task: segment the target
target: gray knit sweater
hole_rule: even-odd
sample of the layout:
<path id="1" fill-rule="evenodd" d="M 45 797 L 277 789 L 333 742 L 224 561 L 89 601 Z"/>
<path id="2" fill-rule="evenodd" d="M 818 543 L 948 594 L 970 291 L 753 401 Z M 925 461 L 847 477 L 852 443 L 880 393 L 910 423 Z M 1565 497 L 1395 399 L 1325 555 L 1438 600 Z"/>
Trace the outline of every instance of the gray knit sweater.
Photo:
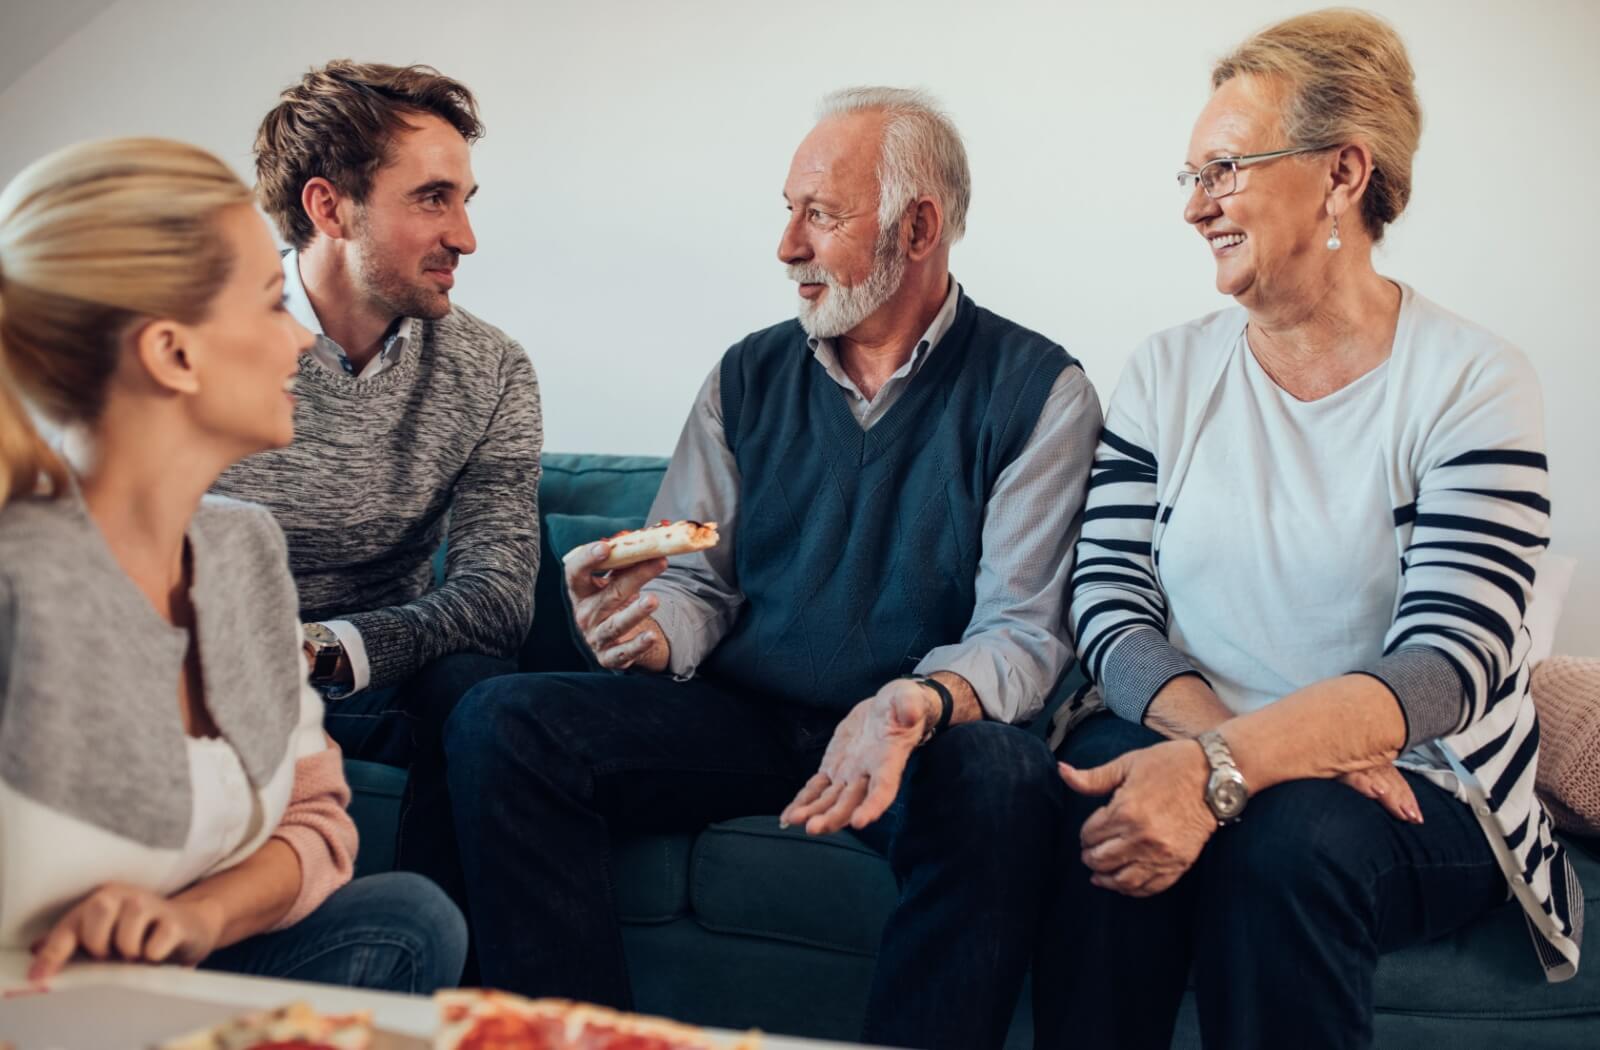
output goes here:
<path id="1" fill-rule="evenodd" d="M 458 307 L 438 322 L 414 322 L 412 339 L 396 363 L 365 380 L 335 372 L 307 355 L 302 358 L 297 386 L 296 435 L 292 446 L 251 456 L 224 473 L 213 491 L 269 506 L 284 530 L 304 621 L 347 619 L 361 634 L 370 664 L 371 688 L 397 684 L 435 658 L 463 650 L 510 657 L 519 647 L 531 622 L 539 549 L 537 504 L 542 426 L 537 380 L 528 356 L 514 340 Z M 431 561 L 449 527 L 445 582 L 434 588 Z"/>

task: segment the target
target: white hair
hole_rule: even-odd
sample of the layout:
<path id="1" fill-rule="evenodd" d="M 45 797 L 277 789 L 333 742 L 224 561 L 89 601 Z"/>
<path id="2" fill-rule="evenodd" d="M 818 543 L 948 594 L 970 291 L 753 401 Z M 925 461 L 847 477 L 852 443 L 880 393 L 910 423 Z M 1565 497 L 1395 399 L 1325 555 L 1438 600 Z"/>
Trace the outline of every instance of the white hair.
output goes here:
<path id="1" fill-rule="evenodd" d="M 919 90 L 871 86 L 842 89 L 826 96 L 818 106 L 817 121 L 863 112 L 883 112 L 887 118 L 877 171 L 880 193 L 878 220 L 883 236 L 893 229 L 911 202 L 922 196 L 931 196 L 939 203 L 943 216 L 942 244 L 952 244 L 963 236 L 971 193 L 971 178 L 963 142 L 953 123 L 929 94 Z"/>

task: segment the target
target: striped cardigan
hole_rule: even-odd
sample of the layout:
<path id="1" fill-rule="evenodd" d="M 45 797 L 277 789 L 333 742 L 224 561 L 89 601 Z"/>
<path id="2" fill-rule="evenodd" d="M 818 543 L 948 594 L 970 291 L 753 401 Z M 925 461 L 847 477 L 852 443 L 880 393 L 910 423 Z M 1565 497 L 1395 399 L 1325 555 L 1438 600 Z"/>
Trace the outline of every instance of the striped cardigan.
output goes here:
<path id="1" fill-rule="evenodd" d="M 1548 981 L 1576 974 L 1582 925 L 1582 891 L 1534 788 L 1540 730 L 1530 695 L 1529 635 L 1522 621 L 1550 529 L 1542 403 L 1537 377 L 1520 351 L 1402 286 L 1403 297 L 1383 406 L 1382 460 L 1393 507 L 1398 598 L 1379 661 L 1359 670 L 1380 679 L 1395 693 L 1406 720 L 1408 737 L 1403 760 L 1473 809 L 1524 912 Z M 1182 491 L 1192 452 L 1227 364 L 1244 346 L 1245 312 L 1235 307 L 1155 335 L 1134 354 L 1112 399 L 1093 470 L 1074 574 L 1070 615 L 1077 651 L 1090 684 L 1056 715 L 1054 743 L 1080 719 L 1101 706 L 1138 723 L 1159 688 L 1176 675 L 1203 670 L 1168 640 L 1168 608 L 1159 566 L 1163 533 Z M 1262 588 L 1291 586 L 1290 580 L 1263 580 Z"/>

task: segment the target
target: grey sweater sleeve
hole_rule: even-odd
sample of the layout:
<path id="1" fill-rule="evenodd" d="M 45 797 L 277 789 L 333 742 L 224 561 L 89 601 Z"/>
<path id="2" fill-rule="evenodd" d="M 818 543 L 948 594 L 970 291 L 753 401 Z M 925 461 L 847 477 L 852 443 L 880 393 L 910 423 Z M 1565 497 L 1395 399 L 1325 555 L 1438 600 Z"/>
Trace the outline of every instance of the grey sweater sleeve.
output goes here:
<path id="1" fill-rule="evenodd" d="M 445 580 L 441 586 L 406 604 L 344 615 L 362 635 L 371 669 L 370 687 L 379 688 L 397 683 L 440 656 L 464 650 L 511 658 L 522 644 L 533 617 L 533 590 L 540 554 L 537 499 L 542 441 L 542 418 L 537 380 L 531 361 L 519 345 L 511 341 L 499 364 L 498 402 L 487 429 L 456 480 L 452 491 Z"/>

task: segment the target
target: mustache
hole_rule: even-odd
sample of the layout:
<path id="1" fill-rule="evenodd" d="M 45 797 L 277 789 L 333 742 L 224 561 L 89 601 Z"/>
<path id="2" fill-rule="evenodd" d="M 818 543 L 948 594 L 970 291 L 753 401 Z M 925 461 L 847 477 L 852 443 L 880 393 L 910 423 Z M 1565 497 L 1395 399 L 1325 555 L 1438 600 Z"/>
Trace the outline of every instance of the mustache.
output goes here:
<path id="1" fill-rule="evenodd" d="M 458 264 L 460 252 L 448 251 L 442 253 L 425 256 L 421 264 L 421 270 L 453 270 Z"/>
<path id="2" fill-rule="evenodd" d="M 836 287 L 838 282 L 830 272 L 816 264 L 795 263 L 787 266 L 786 270 L 788 278 L 796 283 L 815 284 L 824 284 L 830 287 Z"/>

